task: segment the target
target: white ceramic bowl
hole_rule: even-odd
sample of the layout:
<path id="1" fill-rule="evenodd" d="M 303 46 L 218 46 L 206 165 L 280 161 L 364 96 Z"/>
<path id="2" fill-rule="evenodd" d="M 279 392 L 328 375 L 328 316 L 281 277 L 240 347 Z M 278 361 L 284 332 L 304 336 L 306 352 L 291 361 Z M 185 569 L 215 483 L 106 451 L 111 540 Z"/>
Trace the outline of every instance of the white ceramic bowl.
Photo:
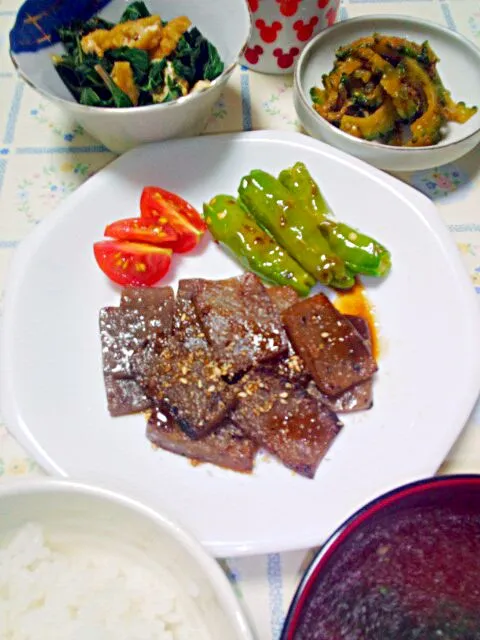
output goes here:
<path id="1" fill-rule="evenodd" d="M 480 141 L 480 110 L 465 124 L 448 123 L 444 138 L 436 145 L 429 147 L 394 147 L 356 138 L 342 131 L 325 120 L 313 109 L 309 91 L 314 86 L 321 86 L 322 74 L 327 73 L 332 69 L 337 48 L 363 36 L 371 35 L 375 32 L 403 37 L 421 43 L 427 40 L 440 59 L 438 70 L 446 88 L 450 90 L 454 100 L 463 101 L 467 104 L 480 106 L 480 50 L 463 36 L 434 23 L 404 16 L 392 16 L 370 15 L 338 23 L 322 32 L 309 43 L 302 53 L 295 68 L 294 89 L 294 102 L 298 117 L 309 134 L 362 159 L 382 169 L 396 171 L 409 171 L 426 169 L 454 161 L 474 148 Z"/>
<path id="2" fill-rule="evenodd" d="M 197 135 L 204 129 L 214 104 L 219 98 L 242 52 L 250 33 L 250 18 L 245 0 L 146 0 L 149 10 L 165 19 L 186 15 L 217 48 L 225 66 L 223 73 L 204 91 L 185 96 L 170 103 L 120 109 L 84 106 L 76 102 L 56 72 L 51 60 L 53 54 L 60 54 L 64 51 L 61 43 L 32 53 L 11 53 L 12 60 L 20 76 L 32 87 L 64 110 L 110 150 L 119 153 L 143 143 L 173 138 Z M 113 0 L 97 14 L 113 22 L 118 22 L 127 2 L 123 0 Z"/>
<path id="3" fill-rule="evenodd" d="M 191 594 L 193 584 L 199 589 L 195 601 L 197 613 L 204 622 L 212 640 L 254 640 L 237 599 L 225 575 L 217 563 L 203 548 L 200 544 L 173 521 L 133 500 L 107 490 L 71 482 L 50 480 L 16 482 L 2 487 L 0 491 L 0 548 L 3 540 L 8 542 L 13 532 L 27 523 L 34 522 L 41 525 L 47 539 L 49 535 L 63 545 L 78 541 L 100 549 L 105 548 L 121 554 L 132 554 L 152 567 L 158 564 L 169 571 L 182 589 Z"/>

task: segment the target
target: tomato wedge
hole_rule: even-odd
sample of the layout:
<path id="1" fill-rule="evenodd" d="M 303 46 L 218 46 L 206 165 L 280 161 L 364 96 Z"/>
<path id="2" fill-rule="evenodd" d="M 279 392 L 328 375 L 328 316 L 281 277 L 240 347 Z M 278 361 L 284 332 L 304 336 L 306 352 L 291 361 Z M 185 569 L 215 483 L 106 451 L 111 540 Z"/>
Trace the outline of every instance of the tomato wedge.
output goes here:
<path id="1" fill-rule="evenodd" d="M 207 227 L 200 215 L 189 203 L 179 196 L 158 187 L 148 186 L 143 189 L 140 201 L 141 217 L 147 220 L 158 219 L 164 220 L 173 227 L 178 236 L 172 247 L 175 252 L 182 253 L 189 251 L 196 246 Z"/>
<path id="2" fill-rule="evenodd" d="M 144 203 L 147 208 L 151 207 L 160 214 L 164 213 L 166 217 L 173 211 L 187 219 L 191 226 L 203 233 L 207 230 L 207 225 L 197 210 L 185 200 L 178 195 L 156 186 L 146 186 L 143 190 L 141 201 L 145 198 L 146 202 Z M 150 216 L 147 212 L 146 217 Z M 144 215 L 142 207 L 142 216 Z"/>
<path id="3" fill-rule="evenodd" d="M 114 282 L 123 286 L 151 286 L 160 280 L 167 272 L 171 263 L 172 250 L 168 248 L 162 248 L 147 244 L 113 240 L 104 240 L 94 244 L 94 255 L 101 270 Z"/>
<path id="4" fill-rule="evenodd" d="M 146 242 L 157 246 L 171 248 L 174 243 L 178 239 L 178 235 L 171 225 L 158 219 L 154 220 L 148 220 L 144 218 L 129 218 L 116 221 L 110 224 L 105 228 L 104 235 L 108 237 L 135 242 Z"/>

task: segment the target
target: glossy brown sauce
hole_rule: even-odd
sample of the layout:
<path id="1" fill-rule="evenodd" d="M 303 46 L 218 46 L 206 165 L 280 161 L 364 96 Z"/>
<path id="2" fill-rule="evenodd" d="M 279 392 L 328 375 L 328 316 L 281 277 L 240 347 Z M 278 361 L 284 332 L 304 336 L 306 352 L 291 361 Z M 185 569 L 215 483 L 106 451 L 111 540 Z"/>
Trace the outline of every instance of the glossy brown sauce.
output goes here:
<path id="1" fill-rule="evenodd" d="M 355 285 L 351 290 L 343 292 L 337 291 L 337 297 L 332 301 L 337 310 L 344 314 L 355 315 L 364 318 L 368 323 L 372 340 L 372 354 L 377 361 L 380 354 L 380 343 L 378 331 L 378 324 L 375 317 L 374 311 L 374 307 L 368 299 L 363 285 L 358 279 Z"/>

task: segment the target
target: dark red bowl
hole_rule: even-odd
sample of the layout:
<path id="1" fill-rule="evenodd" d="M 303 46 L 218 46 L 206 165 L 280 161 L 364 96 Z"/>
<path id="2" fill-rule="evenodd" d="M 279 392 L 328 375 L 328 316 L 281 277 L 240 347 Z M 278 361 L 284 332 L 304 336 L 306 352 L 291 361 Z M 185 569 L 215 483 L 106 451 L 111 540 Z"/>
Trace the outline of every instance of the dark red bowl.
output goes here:
<path id="1" fill-rule="evenodd" d="M 360 509 L 335 531 L 318 552 L 303 576 L 290 607 L 281 635 L 282 640 L 403 640 L 445 637 L 446 630 L 452 640 L 478 640 L 480 636 L 480 475 L 471 474 L 430 478 L 403 486 L 379 497 Z"/>

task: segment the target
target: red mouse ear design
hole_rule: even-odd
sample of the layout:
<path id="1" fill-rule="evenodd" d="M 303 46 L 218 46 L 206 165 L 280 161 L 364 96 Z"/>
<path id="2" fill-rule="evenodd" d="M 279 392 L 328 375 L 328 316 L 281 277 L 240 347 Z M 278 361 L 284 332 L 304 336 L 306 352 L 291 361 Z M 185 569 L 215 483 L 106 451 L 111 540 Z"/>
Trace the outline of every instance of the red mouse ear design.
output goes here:
<path id="1" fill-rule="evenodd" d="M 280 57 L 283 53 L 282 49 L 281 48 L 277 48 L 273 50 L 273 53 L 274 57 Z"/>
<path id="2" fill-rule="evenodd" d="M 276 30 L 276 31 L 280 31 L 282 28 L 282 24 L 280 22 L 276 21 L 275 20 L 272 24 L 272 28 Z"/>
<path id="3" fill-rule="evenodd" d="M 299 30 L 303 28 L 304 26 L 303 20 L 297 20 L 297 21 L 293 23 L 293 26 L 294 30 Z"/>
<path id="4" fill-rule="evenodd" d="M 295 56 L 299 53 L 299 49 L 296 47 L 294 47 L 290 49 L 290 54 L 291 56 Z"/>
<path id="5" fill-rule="evenodd" d="M 257 19 L 255 23 L 255 25 L 258 29 L 262 29 L 266 27 L 265 22 L 263 19 Z"/>
<path id="6" fill-rule="evenodd" d="M 310 21 L 310 25 L 311 27 L 315 26 L 318 22 L 319 20 L 317 16 L 313 16 Z"/>
<path id="7" fill-rule="evenodd" d="M 327 13 L 326 16 L 327 21 L 327 25 L 330 26 L 334 24 L 336 16 L 336 11 L 332 8 L 330 8 Z"/>
<path id="8" fill-rule="evenodd" d="M 259 54 L 263 54 L 263 48 L 259 45 L 255 45 L 253 50 L 254 50 L 255 53 L 261 55 Z"/>

